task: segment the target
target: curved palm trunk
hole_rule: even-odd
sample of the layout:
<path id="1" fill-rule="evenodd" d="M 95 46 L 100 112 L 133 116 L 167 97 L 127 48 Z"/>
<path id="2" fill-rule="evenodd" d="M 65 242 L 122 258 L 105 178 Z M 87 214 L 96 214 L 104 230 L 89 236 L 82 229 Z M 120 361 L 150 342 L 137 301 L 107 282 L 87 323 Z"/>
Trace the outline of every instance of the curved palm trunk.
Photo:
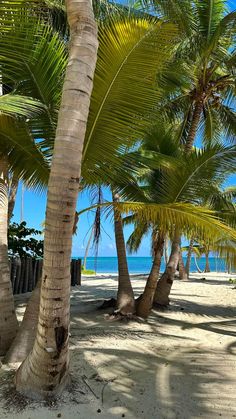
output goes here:
<path id="1" fill-rule="evenodd" d="M 69 381 L 69 349 L 68 345 L 70 302 L 70 267 L 72 238 L 81 167 L 81 159 L 91 96 L 97 52 L 97 29 L 90 1 L 66 0 L 67 15 L 70 28 L 70 43 L 68 64 L 64 81 L 62 99 L 59 115 L 48 189 L 42 282 L 37 332 L 33 350 L 22 364 L 16 374 L 16 389 L 31 398 L 43 399 L 59 394 Z"/>
<path id="2" fill-rule="evenodd" d="M 169 296 L 174 279 L 175 274 L 179 259 L 180 245 L 179 234 L 176 234 L 172 243 L 171 252 L 169 260 L 167 265 L 165 271 L 159 280 L 157 284 L 157 285 L 154 298 L 154 303 L 158 305 L 167 306 L 169 303 Z"/>
<path id="3" fill-rule="evenodd" d="M 198 273 L 203 273 L 203 272 L 200 268 L 197 262 L 196 254 L 195 256 L 194 254 L 194 259 L 195 263 Z"/>
<path id="4" fill-rule="evenodd" d="M 164 249 L 164 254 L 165 264 L 167 264 L 169 259 L 168 250 L 168 245 L 169 241 L 168 236 L 167 234 L 165 238 Z"/>
<path id="5" fill-rule="evenodd" d="M 205 259 L 206 259 L 204 272 L 206 272 L 204 273 L 210 272 L 209 258 L 209 254 L 208 250 L 205 254 Z"/>
<path id="6" fill-rule="evenodd" d="M 189 247 L 187 255 L 186 266 L 185 264 L 185 269 L 187 273 L 188 278 L 189 278 L 190 270 L 191 260 L 193 247 L 194 243 L 194 239 L 192 237 L 189 243 Z"/>
<path id="7" fill-rule="evenodd" d="M 23 362 L 30 352 L 32 350 L 36 335 L 39 314 L 40 292 L 41 284 L 41 280 L 39 280 L 28 302 L 24 315 L 23 319 L 17 334 L 11 346 L 4 359 L 4 363 L 10 363 Z"/>
<path id="8" fill-rule="evenodd" d="M 116 246 L 117 251 L 118 267 L 118 284 L 117 301 L 116 312 L 119 312 L 120 314 L 127 315 L 133 314 L 135 311 L 135 302 L 134 295 L 130 279 L 128 268 L 123 228 L 122 220 L 120 215 L 114 207 L 114 223 Z M 119 200 L 118 194 L 114 195 L 113 193 L 113 201 L 116 202 Z"/>
<path id="9" fill-rule="evenodd" d="M 10 276 L 8 256 L 8 240 L 7 236 L 8 224 L 8 165 L 7 160 L 4 156 L 0 156 L 0 356 L 5 355 L 11 344 L 16 334 L 18 328 L 18 324 L 14 307 L 14 300 L 11 281 L 10 280 Z"/>
<path id="10" fill-rule="evenodd" d="M 182 252 L 180 249 L 179 256 L 179 279 L 182 280 L 187 280 L 188 278 L 188 277 L 184 264 L 183 259 Z"/>
<path id="11" fill-rule="evenodd" d="M 192 148 L 196 135 L 201 116 L 202 110 L 202 103 L 200 100 L 196 102 L 195 105 L 193 112 L 192 119 L 190 127 L 186 141 L 185 145 L 185 149 L 186 153 L 190 152 Z"/>
<path id="12" fill-rule="evenodd" d="M 151 271 L 147 280 L 144 291 L 139 300 L 137 306 L 137 315 L 144 318 L 147 318 L 152 308 L 155 292 L 157 285 L 157 281 L 159 276 L 162 256 L 163 256 L 164 240 L 164 236 L 159 233 L 155 248 L 155 254 L 153 262 Z"/>

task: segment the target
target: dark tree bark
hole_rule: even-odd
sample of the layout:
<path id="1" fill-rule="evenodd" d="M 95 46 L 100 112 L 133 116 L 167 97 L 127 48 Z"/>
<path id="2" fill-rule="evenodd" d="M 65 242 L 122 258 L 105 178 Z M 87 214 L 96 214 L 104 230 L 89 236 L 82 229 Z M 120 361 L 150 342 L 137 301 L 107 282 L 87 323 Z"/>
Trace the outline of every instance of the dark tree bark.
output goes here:
<path id="1" fill-rule="evenodd" d="M 161 261 L 163 253 L 164 243 L 164 237 L 160 232 L 155 246 L 155 251 L 154 258 L 151 271 L 147 280 L 145 288 L 143 293 L 138 301 L 137 306 L 137 315 L 143 318 L 147 318 L 151 310 L 152 306 L 158 279 L 160 271 Z"/>
<path id="2" fill-rule="evenodd" d="M 123 230 L 123 225 L 120 213 L 114 208 L 114 223 L 116 246 L 117 251 L 118 267 L 118 282 L 117 303 L 116 312 L 117 312 L 123 315 L 132 315 L 135 311 L 135 302 L 134 295 L 130 279 L 128 268 L 124 235 Z M 118 194 L 113 194 L 113 201 L 116 202 L 120 199 Z"/>
<path id="3" fill-rule="evenodd" d="M 187 273 L 188 279 L 189 277 L 190 271 L 191 259 L 194 242 L 194 240 L 192 237 L 189 243 L 189 247 L 188 251 L 186 264 L 185 268 Z"/>
<path id="4" fill-rule="evenodd" d="M 165 306 L 169 305 L 169 297 L 171 289 L 174 279 L 179 258 L 180 244 L 179 237 L 179 233 L 176 233 L 172 243 L 171 254 L 167 265 L 165 271 L 159 280 L 156 289 L 154 299 L 154 304 Z"/>

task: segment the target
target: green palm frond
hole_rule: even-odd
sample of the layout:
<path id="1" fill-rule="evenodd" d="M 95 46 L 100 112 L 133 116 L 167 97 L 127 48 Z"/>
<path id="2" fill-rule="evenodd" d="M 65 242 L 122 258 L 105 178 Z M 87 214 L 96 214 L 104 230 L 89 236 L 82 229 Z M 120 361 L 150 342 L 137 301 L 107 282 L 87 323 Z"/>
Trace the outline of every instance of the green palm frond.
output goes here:
<path id="1" fill-rule="evenodd" d="M 210 53 L 219 46 L 221 39 L 224 38 L 226 43 L 229 43 L 231 39 L 235 38 L 235 30 L 236 16 L 236 12 L 234 11 L 221 18 L 220 20 L 215 28 L 215 30 L 211 38 L 210 42 L 208 46 L 208 54 Z M 222 17 L 222 14 L 219 15 Z"/>
<path id="2" fill-rule="evenodd" d="M 63 77 L 67 61 L 67 53 L 64 41 L 47 25 L 43 24 L 39 19 L 31 21 L 31 16 L 23 16 L 23 18 L 19 18 L 19 25 L 13 25 L 9 31 L 4 34 L 0 47 L 0 52 L 1 66 L 5 83 L 10 85 L 15 94 L 26 95 L 41 102 L 44 108 L 44 111 L 40 118 L 31 118 L 29 124 L 32 133 L 35 138 L 45 138 L 48 147 L 52 148 L 55 135 L 55 131 L 57 120 L 57 113 L 60 101 Z"/>
<path id="3" fill-rule="evenodd" d="M 193 12 L 193 8 L 191 6 L 191 2 L 187 0 L 173 0 L 169 1 L 163 0 L 153 0 L 153 4 L 158 13 L 166 17 L 171 21 L 175 22 L 184 34 L 188 36 L 192 34 L 192 29 L 195 28 L 196 23 L 195 16 Z M 185 17 L 188 16 L 188 19 Z"/>
<path id="4" fill-rule="evenodd" d="M 0 97 L 0 113 L 2 113 L 14 116 L 20 116 L 28 118 L 42 113 L 45 108 L 43 104 L 38 100 L 27 96 L 11 94 L 6 94 L 1 96 Z"/>
<path id="5" fill-rule="evenodd" d="M 158 191 L 157 196 L 157 202 L 176 202 L 180 201 L 185 202 L 199 203 L 211 193 L 212 189 L 212 184 L 219 181 L 223 182 L 227 175 L 235 170 L 236 158 L 236 150 L 235 146 L 231 147 L 225 147 L 220 145 L 217 145 L 198 150 L 194 149 L 188 156 L 183 155 L 179 160 L 179 166 L 175 173 L 163 172 L 160 187 L 157 186 Z"/>
<path id="6" fill-rule="evenodd" d="M 83 176 L 92 178 L 100 171 L 101 175 L 108 175 L 104 168 L 109 166 L 114 167 L 120 154 L 127 152 L 127 147 L 129 147 L 141 137 L 149 124 L 160 93 L 155 84 L 157 72 L 161 70 L 170 56 L 173 44 L 177 35 L 177 28 L 172 24 L 165 24 L 151 17 L 142 18 L 134 16 L 123 18 L 112 19 L 100 25 L 99 31 L 99 48 L 97 65 L 95 75 L 85 142 L 83 154 Z M 99 161 L 103 162 L 104 166 L 99 165 Z"/>
<path id="7" fill-rule="evenodd" d="M 197 257 L 201 257 L 204 252 L 200 245 L 195 244 L 195 245 L 191 247 L 192 251 L 192 253 L 194 253 Z M 189 246 L 184 246 L 180 248 L 183 253 L 184 251 L 188 252 L 189 250 Z"/>
<path id="8" fill-rule="evenodd" d="M 141 223 L 135 224 L 133 232 L 131 234 L 128 239 L 126 244 L 127 246 L 127 248 L 130 253 L 136 253 L 138 250 L 144 237 L 147 235 L 150 229 L 151 223 L 143 222 L 144 223 L 139 222 Z"/>
<path id="9" fill-rule="evenodd" d="M 225 0 L 199 0 L 195 2 L 196 4 L 196 10 L 200 25 L 199 29 L 206 38 L 207 42 L 215 32 L 223 17 L 226 11 L 226 4 Z"/>
<path id="10" fill-rule="evenodd" d="M 148 223 L 152 222 L 154 225 L 158 225 L 162 232 L 172 232 L 176 230 L 181 231 L 187 237 L 197 236 L 207 240 L 211 239 L 212 242 L 221 239 L 226 239 L 236 240 L 236 231 L 225 224 L 216 217 L 213 211 L 211 211 L 207 208 L 202 207 L 180 202 L 178 203 L 160 204 L 137 202 L 122 202 L 116 203 L 108 202 L 101 205 L 102 207 L 106 207 L 109 215 L 112 211 L 112 208 L 116 205 L 118 212 L 127 214 L 131 213 L 135 213 L 136 219 L 143 223 Z M 80 215 L 85 212 L 93 209 L 98 206 L 94 205 L 79 212 Z"/>
<path id="11" fill-rule="evenodd" d="M 220 104 L 217 110 L 218 119 L 223 127 L 222 131 L 224 132 L 226 140 L 227 140 L 232 143 L 236 143 L 236 112 L 231 108 L 230 107 L 223 104 Z"/>
<path id="12" fill-rule="evenodd" d="M 0 149 L 4 154 L 8 156 L 9 170 L 13 172 L 16 177 L 23 180 L 30 187 L 44 187 L 47 185 L 49 174 L 49 166 L 48 161 L 40 150 L 40 144 L 35 143 L 26 124 L 11 117 L 2 115 L 0 117 Z"/>

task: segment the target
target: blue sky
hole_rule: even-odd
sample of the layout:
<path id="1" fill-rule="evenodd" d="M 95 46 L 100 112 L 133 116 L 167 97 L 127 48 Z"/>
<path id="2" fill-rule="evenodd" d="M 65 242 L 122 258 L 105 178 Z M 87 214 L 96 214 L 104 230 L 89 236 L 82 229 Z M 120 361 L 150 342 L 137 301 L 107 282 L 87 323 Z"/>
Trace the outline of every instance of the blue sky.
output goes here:
<path id="1" fill-rule="evenodd" d="M 42 229 L 41 225 L 45 218 L 46 198 L 46 192 L 40 194 L 31 190 L 24 190 L 24 220 L 27 222 L 28 226 L 38 229 Z M 86 213 L 82 215 L 79 221 L 77 234 L 73 239 L 73 243 L 72 256 L 83 256 L 88 238 L 91 225 L 93 221 L 93 214 Z M 99 248 L 99 256 L 116 256 L 115 244 L 113 226 L 111 220 L 108 219 L 103 221 L 103 229 L 101 242 Z M 17 196 L 13 220 L 20 223 L 21 213 L 21 207 L 22 189 L 20 186 Z M 150 256 L 150 237 L 146 237 L 143 242 L 136 256 Z M 79 210 L 87 207 L 90 205 L 90 201 L 88 193 L 84 193 L 78 198 L 77 209 Z M 228 4 L 231 10 L 236 9 L 236 0 L 229 0 Z M 226 185 L 236 184 L 236 175 L 230 177 Z M 132 227 L 125 227 L 125 234 L 126 240 L 132 231 Z M 110 200 L 111 196 L 108 190 L 104 190 L 104 197 L 106 200 Z M 89 255 L 93 256 L 93 250 L 91 250 Z"/>

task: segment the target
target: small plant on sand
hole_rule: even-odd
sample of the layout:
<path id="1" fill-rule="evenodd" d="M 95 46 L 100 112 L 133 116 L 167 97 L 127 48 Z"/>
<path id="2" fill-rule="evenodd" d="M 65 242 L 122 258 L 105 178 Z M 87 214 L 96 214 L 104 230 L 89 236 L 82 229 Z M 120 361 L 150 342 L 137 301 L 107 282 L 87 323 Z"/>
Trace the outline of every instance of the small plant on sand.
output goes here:
<path id="1" fill-rule="evenodd" d="M 230 278 L 229 277 L 229 282 L 232 284 L 236 284 L 236 279 Z"/>

